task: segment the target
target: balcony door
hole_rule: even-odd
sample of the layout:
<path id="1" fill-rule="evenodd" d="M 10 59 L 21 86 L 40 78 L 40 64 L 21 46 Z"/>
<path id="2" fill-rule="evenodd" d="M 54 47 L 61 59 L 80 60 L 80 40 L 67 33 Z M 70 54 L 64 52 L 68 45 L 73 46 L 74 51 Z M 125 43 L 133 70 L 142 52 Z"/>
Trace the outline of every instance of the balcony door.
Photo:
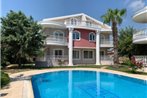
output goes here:
<path id="1" fill-rule="evenodd" d="M 54 38 L 55 36 L 56 40 L 60 40 L 59 41 L 64 39 L 64 33 L 61 31 L 55 31 L 54 34 Z"/>

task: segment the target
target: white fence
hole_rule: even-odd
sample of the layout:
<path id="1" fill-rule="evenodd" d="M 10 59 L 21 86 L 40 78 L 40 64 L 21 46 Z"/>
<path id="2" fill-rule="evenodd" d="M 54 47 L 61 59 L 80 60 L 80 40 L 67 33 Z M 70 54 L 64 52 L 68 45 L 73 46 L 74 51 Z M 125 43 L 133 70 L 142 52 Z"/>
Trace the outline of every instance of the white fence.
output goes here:
<path id="1" fill-rule="evenodd" d="M 46 44 L 56 44 L 67 45 L 67 38 L 65 37 L 58 37 L 51 35 L 50 36 L 46 38 Z"/>
<path id="2" fill-rule="evenodd" d="M 100 40 L 100 44 L 104 44 L 113 45 L 113 41 L 108 39 L 102 40 L 101 38 Z"/>
<path id="3" fill-rule="evenodd" d="M 104 56 L 100 56 L 100 60 L 113 61 L 113 57 L 112 57 L 105 55 Z"/>
<path id="4" fill-rule="evenodd" d="M 144 29 L 137 31 L 133 34 L 133 40 L 144 38 L 146 38 L 147 36 L 147 28 L 144 28 Z"/>
<path id="5" fill-rule="evenodd" d="M 142 61 L 144 65 L 147 65 L 147 55 L 145 56 L 135 56 L 136 60 L 138 61 Z"/>
<path id="6" fill-rule="evenodd" d="M 66 21 L 65 24 L 67 25 L 78 26 L 85 27 L 98 28 L 99 26 L 91 22 L 85 21 L 80 21 L 72 23 L 70 21 Z"/>

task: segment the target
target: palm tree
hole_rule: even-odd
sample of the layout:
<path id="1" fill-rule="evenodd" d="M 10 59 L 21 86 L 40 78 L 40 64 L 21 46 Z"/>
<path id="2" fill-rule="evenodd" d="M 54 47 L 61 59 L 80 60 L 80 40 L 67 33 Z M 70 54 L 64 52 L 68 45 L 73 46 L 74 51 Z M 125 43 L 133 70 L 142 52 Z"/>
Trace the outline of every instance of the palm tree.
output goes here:
<path id="1" fill-rule="evenodd" d="M 116 9 L 112 10 L 113 9 L 108 9 L 108 11 L 102 16 L 100 17 L 102 18 L 104 23 L 111 24 L 112 27 L 113 37 L 114 53 L 114 60 L 113 58 L 114 64 L 118 64 L 119 63 L 118 58 L 118 32 L 117 25 L 120 25 L 121 24 L 123 20 L 122 17 L 125 16 L 126 12 L 126 9 L 122 9 L 120 10 Z"/>

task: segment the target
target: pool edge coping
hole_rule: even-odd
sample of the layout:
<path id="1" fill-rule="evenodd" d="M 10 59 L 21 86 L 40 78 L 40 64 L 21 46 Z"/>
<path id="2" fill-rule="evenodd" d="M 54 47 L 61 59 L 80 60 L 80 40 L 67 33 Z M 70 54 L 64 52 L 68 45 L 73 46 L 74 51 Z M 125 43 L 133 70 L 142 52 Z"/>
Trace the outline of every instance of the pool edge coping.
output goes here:
<path id="1" fill-rule="evenodd" d="M 65 69 L 61 68 L 63 69 L 48 69 L 38 70 L 34 70 L 22 72 L 11 74 L 10 77 L 13 78 L 17 76 L 22 74 L 26 77 L 31 77 L 35 75 L 49 72 L 65 71 L 70 70 L 74 70 L 89 71 L 102 72 L 114 74 L 120 75 L 132 78 L 139 79 L 146 81 L 147 81 L 147 76 L 145 75 L 131 74 L 123 72 L 110 70 L 106 69 L 102 69 L 90 68 L 63 68 Z M 22 92 L 22 96 L 21 98 L 34 98 L 34 96 L 32 84 L 31 80 L 23 80 L 23 86 L 22 84 L 23 88 L 22 91 L 20 93 Z M 3 97 L 6 98 L 10 98 L 8 97 Z M 21 97 L 17 97 L 19 98 Z M 15 92 L 14 93 L 15 95 Z"/>

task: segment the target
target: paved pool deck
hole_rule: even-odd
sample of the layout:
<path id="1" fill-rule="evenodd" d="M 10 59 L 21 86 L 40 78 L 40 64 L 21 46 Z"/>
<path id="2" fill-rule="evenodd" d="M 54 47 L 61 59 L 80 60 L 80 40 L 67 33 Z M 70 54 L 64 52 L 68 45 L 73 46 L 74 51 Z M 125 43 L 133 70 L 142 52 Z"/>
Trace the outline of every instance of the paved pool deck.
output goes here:
<path id="1" fill-rule="evenodd" d="M 1 98 L 34 98 L 32 86 L 31 81 L 31 76 L 38 74 L 49 72 L 59 71 L 70 70 L 85 70 L 90 71 L 105 72 L 110 73 L 117 74 L 121 75 L 135 78 L 145 80 L 147 81 L 147 75 L 130 74 L 124 72 L 116 71 L 105 69 L 88 68 L 63 68 L 59 69 L 60 68 L 56 69 L 46 69 L 34 70 L 21 72 L 13 74 L 10 75 L 11 79 L 12 77 L 12 82 L 5 88 L 0 90 L 1 96 Z"/>

